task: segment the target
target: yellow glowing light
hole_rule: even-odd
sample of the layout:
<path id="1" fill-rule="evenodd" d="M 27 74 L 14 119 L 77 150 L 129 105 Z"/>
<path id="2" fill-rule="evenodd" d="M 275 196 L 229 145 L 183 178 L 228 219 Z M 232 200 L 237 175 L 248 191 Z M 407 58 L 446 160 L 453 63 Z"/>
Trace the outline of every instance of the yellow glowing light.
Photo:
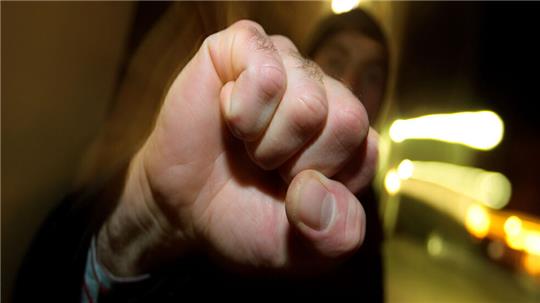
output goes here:
<path id="1" fill-rule="evenodd" d="M 490 225 L 490 220 L 489 216 L 485 210 L 481 206 L 477 205 L 471 205 L 467 210 L 465 221 L 465 225 L 467 229 L 468 229 L 470 233 L 478 238 L 484 238 L 488 234 Z"/>
<path id="2" fill-rule="evenodd" d="M 404 159 L 399 165 L 397 171 L 399 177 L 403 180 L 410 179 L 408 178 L 412 177 L 414 169 L 414 165 L 413 162 L 407 159 Z"/>
<path id="3" fill-rule="evenodd" d="M 529 274 L 534 275 L 539 275 L 540 273 L 540 256 L 530 255 L 531 254 L 528 254 L 524 255 L 522 263 L 525 269 Z"/>
<path id="4" fill-rule="evenodd" d="M 504 224 L 504 230 L 507 236 L 510 237 L 515 237 L 519 235 L 521 233 L 522 229 L 522 221 L 516 216 L 509 216 L 511 217 L 507 218 Z"/>
<path id="5" fill-rule="evenodd" d="M 489 111 L 479 111 L 477 112 L 463 112 L 448 114 L 433 114 L 405 120 L 397 120 L 392 123 L 389 132 L 392 141 L 397 142 L 401 142 L 408 139 L 431 139 L 451 143 L 461 144 L 469 147 L 481 150 L 490 150 L 499 144 L 503 137 L 504 129 L 504 125 L 502 120 L 496 113 Z"/>
<path id="6" fill-rule="evenodd" d="M 517 215 L 515 214 L 507 217 L 504 221 L 503 228 L 506 242 L 509 247 L 515 250 L 523 251 L 529 254 L 540 257 L 540 220 L 534 217 L 524 214 Z"/>
<path id="7" fill-rule="evenodd" d="M 435 256 L 439 256 L 443 252 L 444 244 L 443 240 L 438 234 L 434 233 L 428 237 L 427 244 L 427 250 L 430 255 Z"/>
<path id="8" fill-rule="evenodd" d="M 484 202 L 488 206 L 492 208 L 499 209 L 507 205 L 510 199 L 511 195 L 511 184 L 509 180 L 503 175 L 496 172 L 492 172 L 484 171 L 477 180 L 478 188 L 478 192 L 482 195 L 476 198 Z"/>
<path id="9" fill-rule="evenodd" d="M 525 235 L 524 240 L 524 250 L 528 253 L 534 255 L 540 256 L 540 232 L 529 232 Z"/>
<path id="10" fill-rule="evenodd" d="M 508 235 L 507 234 L 505 239 L 508 246 L 513 249 L 516 250 L 523 250 L 524 246 L 524 238 L 522 233 L 515 235 L 512 236 Z"/>
<path id="11" fill-rule="evenodd" d="M 332 10 L 335 14 L 339 14 L 347 12 L 355 8 L 359 5 L 360 1 L 361 0 L 332 0 L 331 5 Z"/>
<path id="12" fill-rule="evenodd" d="M 473 167 L 461 166 L 453 164 L 440 162 L 420 161 L 410 161 L 406 160 L 401 163 L 398 168 L 398 173 L 402 179 L 412 179 L 431 183 L 445 188 L 481 203 L 485 206 L 495 209 L 500 209 L 507 205 L 510 199 L 512 190 L 509 180 L 502 174 Z M 409 176 L 405 178 L 401 176 Z"/>
<path id="13" fill-rule="evenodd" d="M 540 256 L 540 231 L 530 230 L 526 230 L 525 228 L 519 227 L 521 230 L 517 231 L 517 227 L 509 227 L 508 229 L 512 229 L 515 228 L 516 230 L 511 230 L 511 234 L 507 231 L 507 225 L 505 222 L 506 242 L 509 247 L 515 250 L 525 251 L 526 252 L 533 255 Z"/>
<path id="14" fill-rule="evenodd" d="M 395 194 L 399 191 L 401 186 L 401 182 L 399 177 L 395 170 L 390 170 L 386 175 L 384 182 L 385 186 L 386 189 L 389 194 Z"/>

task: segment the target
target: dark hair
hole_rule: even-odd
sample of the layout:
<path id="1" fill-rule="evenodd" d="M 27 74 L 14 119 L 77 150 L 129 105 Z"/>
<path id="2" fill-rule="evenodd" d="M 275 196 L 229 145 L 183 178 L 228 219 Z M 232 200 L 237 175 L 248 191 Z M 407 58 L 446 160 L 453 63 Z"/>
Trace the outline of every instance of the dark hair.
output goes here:
<path id="1" fill-rule="evenodd" d="M 316 52 L 323 44 L 327 39 L 337 32 L 347 30 L 353 30 L 374 40 L 381 44 L 388 58 L 388 46 L 386 38 L 381 28 L 377 23 L 374 18 L 364 11 L 359 9 L 355 9 L 346 13 L 330 16 L 323 20 L 318 26 L 314 32 L 308 45 L 307 52 L 308 57 L 312 58 Z"/>

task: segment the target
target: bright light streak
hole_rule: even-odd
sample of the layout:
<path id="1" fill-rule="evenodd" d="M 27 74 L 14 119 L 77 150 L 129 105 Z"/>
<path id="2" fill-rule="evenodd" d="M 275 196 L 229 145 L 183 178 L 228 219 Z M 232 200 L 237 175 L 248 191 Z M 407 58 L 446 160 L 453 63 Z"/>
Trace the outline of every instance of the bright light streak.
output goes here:
<path id="1" fill-rule="evenodd" d="M 360 1 L 361 0 L 332 0 L 331 5 L 332 10 L 335 14 L 339 14 L 347 12 L 355 8 L 359 5 Z"/>
<path id="2" fill-rule="evenodd" d="M 452 191 L 468 197 L 488 207 L 496 209 L 500 209 L 507 205 L 510 199 L 512 190 L 509 180 L 503 175 L 496 172 L 486 171 L 478 168 L 455 165 L 450 163 L 417 161 L 403 160 L 398 167 L 398 174 L 402 180 L 411 179 L 427 182 L 446 188 Z"/>
<path id="3" fill-rule="evenodd" d="M 401 185 L 401 181 L 398 175 L 395 170 L 391 170 L 386 174 L 384 182 L 385 186 L 385 187 L 388 193 L 393 195 L 399 192 Z"/>
<path id="4" fill-rule="evenodd" d="M 524 251 L 528 253 L 533 255 L 540 256 L 540 231 L 522 229 L 518 233 L 514 234 L 510 234 L 507 232 L 506 238 L 506 242 L 509 247 L 515 250 Z M 505 233 L 506 231 L 506 223 L 505 225 Z"/>
<path id="5" fill-rule="evenodd" d="M 523 250 L 524 248 L 524 239 L 523 234 L 518 234 L 513 236 L 507 235 L 505 239 L 506 242 L 509 247 L 515 250 Z"/>
<path id="6" fill-rule="evenodd" d="M 490 219 L 486 211 L 481 206 L 477 205 L 471 205 L 467 210 L 465 222 L 465 225 L 471 234 L 478 238 L 484 238 L 488 234 L 490 226 Z"/>
<path id="7" fill-rule="evenodd" d="M 523 250 L 525 246 L 525 240 L 522 220 L 516 216 L 509 216 L 505 221 L 503 228 L 506 235 L 505 239 L 508 246 L 513 249 L 518 250 Z"/>
<path id="8" fill-rule="evenodd" d="M 433 184 L 433 183 L 416 180 L 412 178 L 405 180 L 401 180 L 399 193 L 413 198 L 419 201 L 425 202 L 427 205 L 452 217 L 459 221 L 464 221 L 467 208 L 475 201 L 467 197 L 458 194 L 444 187 Z"/>
<path id="9" fill-rule="evenodd" d="M 540 256 L 540 232 L 527 232 L 524 238 L 524 249 L 527 253 L 535 255 Z"/>
<path id="10" fill-rule="evenodd" d="M 500 209 L 507 205 L 510 199 L 512 189 L 510 181 L 503 175 L 499 173 L 495 172 L 488 172 L 484 171 L 480 176 L 478 180 L 479 188 L 478 186 L 478 191 L 482 196 L 478 198 L 482 201 L 485 201 L 486 205 L 492 208 L 496 209 Z"/>
<path id="11" fill-rule="evenodd" d="M 512 215 L 506 219 L 503 227 L 506 237 L 506 241 L 509 247 L 516 250 L 521 250 L 534 255 L 540 256 L 540 231 L 535 225 L 528 221 L 527 226 L 518 216 Z"/>
<path id="12" fill-rule="evenodd" d="M 489 111 L 479 111 L 477 112 L 463 112 L 448 114 L 433 114 L 405 120 L 397 120 L 392 123 L 389 132 L 392 141 L 397 142 L 401 142 L 408 139 L 431 139 L 451 143 L 461 144 L 469 147 L 481 150 L 490 150 L 499 144 L 503 137 L 504 129 L 504 125 L 502 120 L 496 113 Z"/>
<path id="13" fill-rule="evenodd" d="M 507 218 L 504 224 L 504 230 L 507 236 L 510 237 L 515 237 L 519 235 L 521 233 L 522 229 L 522 221 L 516 216 L 509 216 L 511 217 Z"/>
<path id="14" fill-rule="evenodd" d="M 414 167 L 413 162 L 407 159 L 404 159 L 399 165 L 397 171 L 399 177 L 403 180 L 409 179 L 413 175 Z"/>

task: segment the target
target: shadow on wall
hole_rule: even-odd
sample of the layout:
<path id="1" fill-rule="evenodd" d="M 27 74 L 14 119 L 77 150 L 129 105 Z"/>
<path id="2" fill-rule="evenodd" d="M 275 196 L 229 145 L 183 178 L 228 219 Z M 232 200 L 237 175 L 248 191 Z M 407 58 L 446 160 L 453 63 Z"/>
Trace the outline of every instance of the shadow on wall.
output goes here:
<path id="1" fill-rule="evenodd" d="M 32 236 L 47 213 L 71 187 L 71 183 L 85 149 L 95 135 L 105 115 L 107 105 L 112 96 L 119 64 L 130 23 L 133 5 L 128 3 L 28 3 L 2 2 L 2 138 L 2 264 L 2 300 L 9 302 L 14 276 Z"/>

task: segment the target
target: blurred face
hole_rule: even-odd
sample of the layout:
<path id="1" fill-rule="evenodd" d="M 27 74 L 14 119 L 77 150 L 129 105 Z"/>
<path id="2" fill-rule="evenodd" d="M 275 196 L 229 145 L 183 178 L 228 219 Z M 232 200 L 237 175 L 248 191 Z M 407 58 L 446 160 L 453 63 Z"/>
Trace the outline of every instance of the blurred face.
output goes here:
<path id="1" fill-rule="evenodd" d="M 342 31 L 331 36 L 316 52 L 313 59 L 327 74 L 341 81 L 351 89 L 354 93 L 363 103 L 367 111 L 371 121 L 376 118 L 381 105 L 386 82 L 386 78 L 385 63 L 387 59 L 382 45 L 374 40 L 363 35 L 355 31 Z"/>

